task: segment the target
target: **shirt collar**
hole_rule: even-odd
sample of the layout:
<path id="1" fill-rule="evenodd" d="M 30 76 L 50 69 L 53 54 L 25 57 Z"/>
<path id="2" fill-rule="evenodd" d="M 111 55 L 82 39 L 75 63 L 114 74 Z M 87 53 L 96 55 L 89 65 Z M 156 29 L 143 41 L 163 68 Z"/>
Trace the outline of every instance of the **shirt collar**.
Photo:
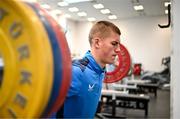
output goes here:
<path id="1" fill-rule="evenodd" d="M 91 68 L 96 72 L 99 74 L 103 73 L 104 71 L 105 73 L 105 68 L 101 68 L 99 64 L 98 64 L 92 55 L 90 51 L 87 51 L 84 57 L 88 58 L 89 62 L 89 64 L 90 68 Z"/>

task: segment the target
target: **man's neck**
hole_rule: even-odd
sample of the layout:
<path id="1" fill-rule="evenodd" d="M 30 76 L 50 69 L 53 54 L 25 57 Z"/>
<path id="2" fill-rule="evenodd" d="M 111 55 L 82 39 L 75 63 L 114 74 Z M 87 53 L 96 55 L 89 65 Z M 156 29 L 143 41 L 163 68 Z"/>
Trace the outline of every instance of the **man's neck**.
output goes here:
<path id="1" fill-rule="evenodd" d="M 105 66 L 105 64 L 103 64 L 97 54 L 97 52 L 91 49 L 91 53 L 96 62 L 102 67 L 100 68 L 104 68 Z"/>

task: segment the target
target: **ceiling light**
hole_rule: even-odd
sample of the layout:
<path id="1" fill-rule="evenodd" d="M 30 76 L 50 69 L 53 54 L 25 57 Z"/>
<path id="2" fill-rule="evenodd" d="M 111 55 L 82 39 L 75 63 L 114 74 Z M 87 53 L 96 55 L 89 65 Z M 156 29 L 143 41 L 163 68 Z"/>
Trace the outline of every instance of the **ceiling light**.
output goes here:
<path id="1" fill-rule="evenodd" d="M 47 4 L 41 4 L 40 6 L 45 9 L 50 9 L 50 6 Z"/>
<path id="2" fill-rule="evenodd" d="M 73 12 L 78 12 L 80 10 L 76 7 L 72 7 L 68 9 L 70 10 L 68 11 Z"/>
<path id="3" fill-rule="evenodd" d="M 61 15 L 62 13 L 63 12 L 57 9 L 54 10 L 52 10 L 51 13 L 55 15 Z"/>
<path id="4" fill-rule="evenodd" d="M 85 12 L 78 12 L 77 15 L 81 17 L 86 16 L 87 16 L 87 13 Z"/>
<path id="5" fill-rule="evenodd" d="M 101 4 L 94 4 L 93 7 L 97 9 L 101 9 L 105 7 Z"/>
<path id="6" fill-rule="evenodd" d="M 68 3 L 76 3 L 83 2 L 94 1 L 92 0 L 63 0 L 66 1 Z"/>
<path id="7" fill-rule="evenodd" d="M 143 10 L 145 8 L 141 5 L 136 5 L 138 6 L 134 6 L 134 8 L 136 11 Z"/>
<path id="8" fill-rule="evenodd" d="M 172 3 L 170 2 L 164 2 L 164 6 L 166 7 L 170 4 Z"/>
<path id="9" fill-rule="evenodd" d="M 110 10 L 108 9 L 102 9 L 101 12 L 103 14 L 109 14 L 110 12 Z"/>
<path id="10" fill-rule="evenodd" d="M 71 15 L 67 14 L 63 15 L 67 18 L 71 18 Z"/>
<path id="11" fill-rule="evenodd" d="M 165 10 L 165 14 L 168 14 L 168 10 Z"/>
<path id="12" fill-rule="evenodd" d="M 96 20 L 96 18 L 92 17 L 86 19 L 89 19 L 87 20 L 91 22 Z"/>
<path id="13" fill-rule="evenodd" d="M 108 18 L 111 19 L 117 19 L 117 16 L 115 15 L 109 15 Z"/>
<path id="14" fill-rule="evenodd" d="M 62 2 L 58 2 L 58 6 L 68 6 L 69 4 L 67 2 L 63 1 Z"/>

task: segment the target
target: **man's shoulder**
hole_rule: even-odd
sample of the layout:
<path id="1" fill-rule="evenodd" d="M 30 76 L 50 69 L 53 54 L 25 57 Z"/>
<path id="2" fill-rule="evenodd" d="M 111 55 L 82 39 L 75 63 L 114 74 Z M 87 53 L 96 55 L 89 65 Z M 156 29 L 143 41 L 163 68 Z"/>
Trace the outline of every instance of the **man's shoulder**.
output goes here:
<path id="1" fill-rule="evenodd" d="M 81 59 L 76 59 L 72 61 L 72 63 L 73 67 L 77 67 L 81 69 L 82 72 L 84 72 L 86 68 L 89 63 L 89 59 L 86 57 L 85 57 Z"/>

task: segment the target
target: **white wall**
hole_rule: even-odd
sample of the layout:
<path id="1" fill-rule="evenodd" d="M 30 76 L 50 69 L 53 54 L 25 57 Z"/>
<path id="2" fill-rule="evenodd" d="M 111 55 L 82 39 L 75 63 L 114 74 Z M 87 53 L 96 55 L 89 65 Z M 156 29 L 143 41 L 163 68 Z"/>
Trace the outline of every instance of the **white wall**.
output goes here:
<path id="1" fill-rule="evenodd" d="M 173 22 L 172 33 L 172 47 L 171 66 L 171 119 L 180 119 L 180 87 L 180 76 L 179 72 L 180 68 L 180 46 L 179 48 L 180 42 L 180 25 L 179 20 L 180 22 L 180 16 L 179 12 L 180 8 L 179 9 L 180 1 L 178 0 L 173 0 L 172 5 L 173 9 L 172 10 Z"/>
<path id="2" fill-rule="evenodd" d="M 120 21 L 115 21 L 114 23 L 120 27 L 122 33 L 121 38 L 121 42 L 126 46 L 130 53 L 132 57 L 134 62 L 142 63 L 145 70 L 159 71 L 163 69 L 164 68 L 161 64 L 161 62 L 162 58 L 170 55 L 170 45 L 171 35 L 170 28 L 166 29 L 160 29 L 157 24 L 166 24 L 167 20 L 166 16 L 160 16 L 156 17 L 144 17 L 133 19 L 128 19 Z M 82 56 L 89 49 L 88 34 L 90 29 L 92 25 L 92 23 L 88 22 L 78 22 L 73 26 L 75 26 L 72 30 L 75 34 L 73 38 L 73 52 L 78 53 Z"/>
<path id="3" fill-rule="evenodd" d="M 171 32 L 170 28 L 164 29 L 159 28 L 157 24 L 167 24 L 167 18 L 164 16 L 161 16 L 157 17 L 144 17 L 133 19 L 125 20 L 117 22 L 114 22 L 118 25 L 122 32 L 121 39 L 122 44 L 126 46 L 130 53 L 134 62 L 138 62 L 143 64 L 143 68 L 146 70 L 159 71 L 163 69 L 164 68 L 161 64 L 161 62 L 162 58 L 170 55 L 170 46 L 171 36 Z"/>
<path id="4" fill-rule="evenodd" d="M 74 51 L 76 45 L 73 44 L 76 44 L 75 41 L 76 38 L 78 37 L 76 31 L 77 25 L 76 21 L 70 20 L 68 18 L 66 24 L 67 22 L 67 30 L 69 34 L 69 37 L 65 36 L 67 37 L 68 44 L 72 54 L 73 50 Z"/>
<path id="5" fill-rule="evenodd" d="M 90 49 L 88 38 L 88 36 L 91 26 L 92 28 L 92 23 L 90 22 L 85 22 L 81 21 L 83 22 L 73 21 L 69 21 L 67 22 L 71 24 L 68 24 L 68 28 L 69 28 L 72 35 L 72 45 L 71 52 L 73 53 L 80 54 L 78 55 L 82 56 L 84 55 L 86 51 Z"/>
<path id="6" fill-rule="evenodd" d="M 79 32 L 76 32 L 78 36 L 76 40 L 76 43 L 77 47 L 76 47 L 81 56 L 83 56 L 86 51 L 90 49 L 90 47 L 88 39 L 89 32 L 91 27 L 92 27 L 92 23 L 90 22 L 78 22 L 78 26 L 76 30 Z"/>

